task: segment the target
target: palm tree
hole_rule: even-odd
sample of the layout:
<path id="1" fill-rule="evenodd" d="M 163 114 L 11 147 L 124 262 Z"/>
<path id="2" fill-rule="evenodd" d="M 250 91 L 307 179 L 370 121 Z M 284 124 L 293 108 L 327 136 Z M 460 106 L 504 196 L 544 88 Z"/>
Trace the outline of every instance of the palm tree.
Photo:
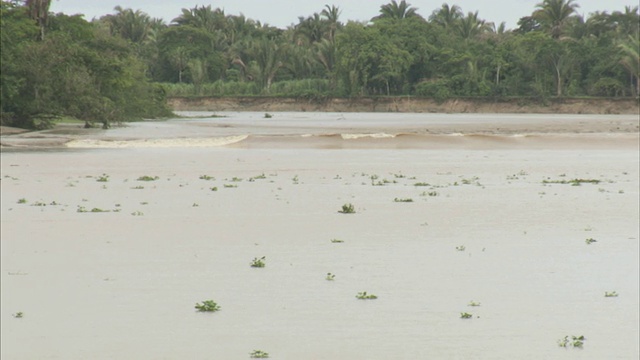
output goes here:
<path id="1" fill-rule="evenodd" d="M 451 28 L 457 20 L 463 17 L 462 11 L 460 7 L 456 5 L 450 6 L 446 3 L 444 3 L 439 10 L 434 10 L 432 14 L 429 18 L 431 22 L 439 25 L 445 28 Z"/>
<path id="2" fill-rule="evenodd" d="M 183 73 L 187 68 L 189 60 L 189 55 L 187 50 L 184 46 L 179 46 L 172 51 L 169 55 L 169 59 L 171 63 L 178 71 L 179 83 L 182 83 L 183 78 L 182 77 Z"/>
<path id="3" fill-rule="evenodd" d="M 187 66 L 191 79 L 191 81 L 194 86 L 195 94 L 200 95 L 201 90 L 203 82 L 206 80 L 207 74 L 207 62 L 199 59 L 193 59 L 187 62 Z"/>
<path id="4" fill-rule="evenodd" d="M 339 22 L 339 18 L 341 11 L 339 8 L 334 5 L 330 6 L 325 4 L 325 8 L 321 12 L 321 17 L 322 15 L 329 24 L 328 29 L 328 40 L 334 43 L 336 31 L 341 27 L 341 23 Z"/>
<path id="5" fill-rule="evenodd" d="M 29 16 L 37 22 L 40 29 L 39 40 L 44 40 L 45 27 L 47 22 L 49 9 L 51 4 L 51 0 L 26 0 L 26 5 L 29 12 Z"/>
<path id="6" fill-rule="evenodd" d="M 565 26 L 570 16 L 574 14 L 579 5 L 575 3 L 575 0 L 543 0 L 543 2 L 536 5 L 537 10 L 533 14 L 535 19 L 540 23 L 545 30 L 549 32 L 554 39 L 558 39 L 562 35 Z"/>
<path id="7" fill-rule="evenodd" d="M 418 9 L 412 6 L 404 0 L 399 3 L 393 0 L 388 4 L 382 5 L 380 9 L 380 15 L 373 19 L 382 19 L 386 18 L 390 19 L 401 20 L 408 18 L 415 17 L 422 17 L 416 12 Z"/>
<path id="8" fill-rule="evenodd" d="M 233 44 L 240 39 L 251 36 L 256 30 L 256 23 L 254 20 L 246 18 L 242 13 L 238 16 L 232 15 L 227 16 L 227 22 L 228 36 L 229 45 Z"/>
<path id="9" fill-rule="evenodd" d="M 469 39 L 473 38 L 482 33 L 486 32 L 490 30 L 493 24 L 487 23 L 483 20 L 478 18 L 478 13 L 477 11 L 474 13 L 470 12 L 465 16 L 461 18 L 456 22 L 455 27 L 457 33 L 464 39 Z"/>
<path id="10" fill-rule="evenodd" d="M 110 26 L 111 34 L 114 35 L 118 35 L 134 43 L 141 43 L 145 41 L 152 29 L 153 22 L 147 14 L 139 10 L 134 11 L 131 9 L 124 9 L 120 6 L 115 6 L 116 15 L 108 15 L 105 17 Z"/>
<path id="11" fill-rule="evenodd" d="M 326 73 L 329 78 L 331 88 L 335 87 L 335 73 L 334 69 L 337 61 L 336 56 L 336 47 L 335 43 L 327 39 L 323 39 L 322 41 L 315 44 L 314 48 L 317 61 L 321 63 L 324 68 Z"/>
<path id="12" fill-rule="evenodd" d="M 321 41 L 328 32 L 328 22 L 321 18 L 320 14 L 314 13 L 313 15 L 306 18 L 302 17 L 299 17 L 299 24 L 295 26 L 296 33 L 300 39 L 304 41 L 309 44 L 312 44 Z"/>
<path id="13" fill-rule="evenodd" d="M 284 64 L 282 60 L 283 58 L 283 47 L 274 40 L 265 38 L 255 41 L 251 50 L 255 63 L 257 66 L 258 77 L 263 87 L 268 93 L 272 83 L 278 71 Z"/>
<path id="14" fill-rule="evenodd" d="M 502 21 L 499 25 L 496 26 L 496 24 L 492 22 L 488 23 L 490 28 L 489 30 L 493 33 L 499 35 L 504 35 L 506 32 L 506 22 Z"/>
<path id="15" fill-rule="evenodd" d="M 202 6 L 189 9 L 182 8 L 182 14 L 171 21 L 179 25 L 188 25 L 197 28 L 202 28 L 211 33 L 215 33 L 218 30 L 222 30 L 226 29 L 227 21 L 224 10 L 217 8 L 214 11 L 209 4 L 208 6 Z"/>
<path id="16" fill-rule="evenodd" d="M 640 33 L 640 16 L 638 12 L 640 8 L 637 6 L 632 8 L 631 6 L 626 6 L 624 12 L 617 11 L 613 12 L 611 16 L 614 21 L 618 25 L 617 29 L 618 33 L 624 36 L 632 35 Z"/>
<path id="17" fill-rule="evenodd" d="M 629 72 L 632 94 L 634 91 L 636 96 L 640 94 L 640 39 L 636 36 L 629 35 L 625 42 L 618 45 L 621 55 L 620 64 Z M 635 79 L 635 89 L 634 86 L 634 77 Z"/>

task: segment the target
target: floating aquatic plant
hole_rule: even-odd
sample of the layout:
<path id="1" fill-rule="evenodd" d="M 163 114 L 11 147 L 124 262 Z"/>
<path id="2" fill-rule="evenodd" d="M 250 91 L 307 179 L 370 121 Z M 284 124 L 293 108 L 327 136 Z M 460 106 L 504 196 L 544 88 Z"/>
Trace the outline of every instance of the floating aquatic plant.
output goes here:
<path id="1" fill-rule="evenodd" d="M 269 354 L 267 352 L 260 350 L 254 350 L 250 353 L 250 357 L 253 358 L 269 358 Z"/>
<path id="2" fill-rule="evenodd" d="M 363 292 L 359 292 L 356 296 L 357 300 L 358 299 L 364 300 L 377 299 L 377 296 L 373 294 L 369 294 L 365 291 Z"/>
<path id="3" fill-rule="evenodd" d="M 558 340 L 558 345 L 561 347 L 568 348 L 566 347 L 582 348 L 586 339 L 583 335 L 579 336 L 571 336 L 571 337 L 567 335 L 563 338 Z"/>
<path id="4" fill-rule="evenodd" d="M 342 206 L 342 210 L 338 211 L 341 213 L 346 214 L 351 214 L 356 212 L 355 209 L 354 205 L 350 203 L 348 203 L 343 205 Z"/>
<path id="5" fill-rule="evenodd" d="M 264 267 L 266 266 L 265 262 L 266 258 L 265 256 L 260 257 L 262 258 L 257 258 L 257 257 L 252 260 L 250 264 L 251 267 L 260 268 Z"/>
<path id="6" fill-rule="evenodd" d="M 325 279 L 329 281 L 331 281 L 335 279 L 335 274 L 329 273 L 327 273 L 327 275 Z"/>
<path id="7" fill-rule="evenodd" d="M 194 308 L 201 312 L 212 312 L 219 311 L 220 307 L 215 301 L 211 300 L 206 300 L 201 303 L 196 303 Z"/>

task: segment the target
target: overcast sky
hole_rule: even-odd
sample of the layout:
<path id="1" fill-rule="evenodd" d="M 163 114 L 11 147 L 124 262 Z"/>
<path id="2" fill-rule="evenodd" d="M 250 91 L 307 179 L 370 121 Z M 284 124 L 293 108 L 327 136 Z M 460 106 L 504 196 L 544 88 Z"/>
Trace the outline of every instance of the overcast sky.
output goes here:
<path id="1" fill-rule="evenodd" d="M 237 15 L 241 13 L 249 18 L 282 28 L 298 22 L 298 16 L 308 16 L 321 11 L 325 4 L 335 5 L 342 10 L 340 21 L 353 20 L 361 21 L 370 19 L 378 14 L 380 6 L 391 2 L 391 0 L 335 0 L 331 1 L 303 0 L 217 0 L 213 1 L 155 0 L 102 0 L 98 1 L 76 0 L 53 0 L 50 10 L 55 13 L 62 12 L 69 15 L 84 14 L 86 20 L 112 13 L 116 5 L 135 10 L 141 10 L 152 17 L 161 18 L 167 23 L 181 14 L 181 9 L 210 5 L 214 8 L 224 8 L 226 15 Z M 459 5 L 465 13 L 479 11 L 479 18 L 498 24 L 504 20 L 508 28 L 515 28 L 519 18 L 530 15 L 541 0 L 459 0 L 455 1 L 437 0 L 409 0 L 408 3 L 417 8 L 419 14 L 426 18 L 444 3 Z M 638 0 L 579 0 L 575 2 L 580 6 L 578 13 L 586 17 L 594 11 L 623 11 L 625 6 L 638 6 Z"/>

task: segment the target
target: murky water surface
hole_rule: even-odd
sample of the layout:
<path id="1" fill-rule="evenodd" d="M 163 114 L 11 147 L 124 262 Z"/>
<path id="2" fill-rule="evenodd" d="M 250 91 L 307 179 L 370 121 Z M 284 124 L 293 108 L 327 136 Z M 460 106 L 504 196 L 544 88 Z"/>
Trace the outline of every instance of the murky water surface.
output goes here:
<path id="1" fill-rule="evenodd" d="M 262 114 L 244 114 L 240 124 L 227 118 L 184 120 L 135 124 L 127 128 L 71 139 L 88 147 L 58 151 L 1 151 L 2 359 L 245 359 L 258 348 L 274 359 L 632 359 L 638 358 L 638 237 L 639 157 L 632 133 L 597 134 L 577 131 L 569 144 L 548 139 L 566 134 L 550 133 L 524 145 L 512 136 L 523 132 L 515 125 L 505 134 L 512 138 L 472 137 L 475 146 L 450 135 L 441 146 L 426 146 L 418 136 L 435 135 L 416 116 L 375 115 L 364 123 L 335 116 L 336 130 L 326 115 L 298 114 L 302 119 L 261 119 Z M 181 140 L 245 136 L 272 137 L 196 147 L 178 146 Z M 593 121 L 592 129 L 633 121 L 624 117 L 603 119 L 563 118 L 552 126 L 575 128 L 571 121 Z M 196 313 L 194 303 L 210 299 L 220 304 L 220 312 Z M 557 346 L 564 336 L 585 336 L 582 348 Z M 250 268 L 252 258 L 266 256 L 266 268 Z M 355 295 L 364 291 L 377 295 L 376 300 L 358 300 Z M 338 213 L 347 202 L 354 205 L 356 214 Z M 274 137 L 287 135 L 301 137 L 281 144 Z M 627 145 L 617 146 L 604 139 L 618 136 Z M 123 146 L 106 146 L 98 141 L 122 141 Z M 465 124 L 459 134 L 478 133 Z M 279 126 L 263 128 L 261 123 L 274 120 Z M 605 292 L 615 292 L 618 297 L 605 297 Z M 156 180 L 140 181 L 144 175 Z"/>

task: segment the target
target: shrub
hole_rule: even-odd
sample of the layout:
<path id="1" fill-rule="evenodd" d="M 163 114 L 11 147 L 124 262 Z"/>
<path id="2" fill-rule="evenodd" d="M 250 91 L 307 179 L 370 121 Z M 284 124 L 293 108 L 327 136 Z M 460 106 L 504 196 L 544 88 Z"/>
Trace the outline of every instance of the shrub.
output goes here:
<path id="1" fill-rule="evenodd" d="M 624 85 L 618 80 L 613 78 L 607 77 L 603 77 L 594 83 L 590 91 L 591 95 L 600 96 L 606 96 L 610 97 L 617 96 L 624 94 Z"/>
<path id="2" fill-rule="evenodd" d="M 434 98 L 437 102 L 442 102 L 454 96 L 451 86 L 448 80 L 444 79 L 436 79 L 438 80 L 426 81 L 422 82 L 416 85 L 415 90 L 416 95 L 425 97 L 429 97 Z"/>

